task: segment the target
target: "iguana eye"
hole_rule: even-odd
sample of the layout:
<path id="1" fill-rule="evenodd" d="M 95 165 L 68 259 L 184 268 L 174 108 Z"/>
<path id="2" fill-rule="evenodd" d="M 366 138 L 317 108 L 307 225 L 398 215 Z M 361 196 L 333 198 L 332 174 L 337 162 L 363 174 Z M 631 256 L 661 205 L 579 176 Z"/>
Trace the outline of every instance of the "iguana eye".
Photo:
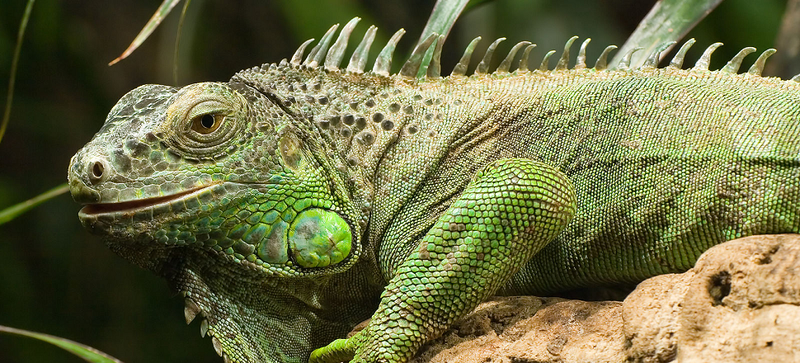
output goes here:
<path id="1" fill-rule="evenodd" d="M 179 155 L 196 160 L 217 160 L 228 154 L 231 149 L 233 140 L 247 135 L 244 130 L 247 125 L 247 100 L 240 94 L 224 84 L 210 83 L 200 83 L 185 87 L 179 91 L 166 112 L 164 122 L 159 125 L 158 131 L 166 136 L 163 140 L 169 148 Z"/>
<path id="2" fill-rule="evenodd" d="M 225 119 L 225 115 L 217 114 L 203 114 L 195 117 L 192 121 L 191 129 L 201 134 L 208 134 L 218 129 Z"/>

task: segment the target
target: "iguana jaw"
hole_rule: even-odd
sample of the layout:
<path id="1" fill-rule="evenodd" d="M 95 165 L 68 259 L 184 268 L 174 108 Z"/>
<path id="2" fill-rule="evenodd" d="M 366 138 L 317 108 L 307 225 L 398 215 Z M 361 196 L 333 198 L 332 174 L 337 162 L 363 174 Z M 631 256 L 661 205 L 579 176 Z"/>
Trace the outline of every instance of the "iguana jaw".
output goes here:
<path id="1" fill-rule="evenodd" d="M 134 213 L 163 206 L 169 205 L 175 202 L 195 197 L 203 191 L 217 184 L 211 184 L 213 185 L 203 186 L 170 195 L 115 203 L 95 203 L 85 204 L 79 213 L 79 217 L 83 218 L 100 215 L 107 214 Z"/>

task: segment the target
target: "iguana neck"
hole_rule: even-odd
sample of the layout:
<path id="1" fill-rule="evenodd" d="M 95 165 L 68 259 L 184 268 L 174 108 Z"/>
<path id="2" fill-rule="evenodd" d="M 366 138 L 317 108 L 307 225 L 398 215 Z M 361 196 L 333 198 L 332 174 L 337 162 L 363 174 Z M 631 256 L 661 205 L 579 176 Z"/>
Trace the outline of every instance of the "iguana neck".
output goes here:
<path id="1" fill-rule="evenodd" d="M 330 166 L 329 172 L 342 182 L 355 206 L 363 213 L 359 223 L 363 232 L 366 228 L 374 201 L 379 165 L 396 142 L 406 134 L 415 132 L 411 122 L 414 117 L 413 110 L 401 106 L 415 85 L 417 81 L 396 77 L 387 77 L 369 73 L 357 74 L 291 65 L 282 61 L 280 64 L 269 64 L 240 72 L 232 78 L 231 83 L 240 82 L 264 94 L 297 119 L 291 121 L 292 127 L 300 127 L 314 140 L 303 140 L 316 144 L 317 151 L 314 156 Z"/>

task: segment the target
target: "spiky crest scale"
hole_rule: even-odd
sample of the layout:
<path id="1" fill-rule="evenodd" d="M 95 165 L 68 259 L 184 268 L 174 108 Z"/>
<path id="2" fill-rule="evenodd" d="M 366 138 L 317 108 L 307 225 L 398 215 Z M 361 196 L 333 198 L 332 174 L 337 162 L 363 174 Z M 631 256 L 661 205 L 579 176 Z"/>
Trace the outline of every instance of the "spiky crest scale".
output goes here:
<path id="1" fill-rule="evenodd" d="M 575 40 L 579 38 L 578 36 L 572 36 L 566 43 L 564 49 L 560 58 L 556 66 L 555 70 L 559 71 L 560 70 L 564 70 L 568 69 L 568 65 L 570 53 L 570 49 Z"/>
<path id="2" fill-rule="evenodd" d="M 324 68 L 330 71 L 338 71 L 351 34 L 361 18 L 354 18 L 345 25 L 334 43 L 330 46 L 339 24 L 332 26 L 302 62 L 305 50 L 314 39 L 310 39 L 301 44 L 289 62 L 293 67 L 302 65 L 314 69 L 324 60 Z M 420 71 L 424 54 L 433 46 L 435 48 L 425 76 L 428 80 L 442 77 L 440 63 L 442 48 L 445 37 L 437 34 L 432 34 L 418 45 L 396 75 L 413 80 Z M 523 50 L 518 67 L 512 72 L 521 73 L 529 72 L 528 63 L 531 51 L 536 45 L 524 40 L 515 44 L 493 73 L 489 68 L 493 55 L 499 44 L 506 38 L 499 38 L 488 47 L 481 61 L 473 73 L 477 75 L 494 74 L 502 74 L 511 72 L 511 63 L 519 51 Z M 377 29 L 373 24 L 366 32 L 361 42 L 353 53 L 345 70 L 351 73 L 364 73 L 370 47 L 374 41 Z M 405 33 L 405 29 L 399 29 L 390 39 L 375 60 L 372 73 L 386 77 L 392 76 L 391 67 L 394 51 L 399 41 Z M 475 48 L 481 37 L 477 37 L 469 43 L 460 59 L 451 72 L 451 76 L 465 76 Z M 744 58 L 755 51 L 751 46 L 740 50 L 719 72 L 737 74 Z M 696 41 L 692 38 L 683 43 L 667 67 L 682 68 L 685 57 Z M 665 42 L 657 47 L 643 63 L 642 68 L 653 68 L 657 66 L 663 52 L 676 42 Z M 715 43 L 705 49 L 703 53 L 691 69 L 697 70 L 708 70 L 712 53 L 723 44 Z M 569 69 L 570 48 L 579 37 L 573 36 L 566 43 L 558 62 L 553 70 L 560 71 Z M 773 48 L 764 51 L 749 69 L 747 73 L 751 75 L 760 76 L 767 58 L 776 52 Z M 618 46 L 610 45 L 604 49 L 592 68 L 597 71 L 603 71 L 608 69 L 608 55 Z M 573 71 L 587 68 L 586 59 L 586 50 L 591 39 L 588 38 L 581 44 Z M 621 71 L 629 69 L 633 53 L 643 48 L 634 48 L 624 55 L 618 67 Z M 538 70 L 544 72 L 549 70 L 549 59 L 556 51 L 550 50 L 543 57 Z M 800 83 L 800 74 L 790 79 Z"/>
<path id="3" fill-rule="evenodd" d="M 756 51 L 756 49 L 752 47 L 746 47 L 739 51 L 720 71 L 727 73 L 738 73 L 738 71 L 744 58 L 748 55 Z"/>
<path id="4" fill-rule="evenodd" d="M 375 37 L 378 28 L 373 25 L 372 24 L 365 34 L 361 42 L 354 51 L 346 70 L 349 72 L 358 73 L 363 73 L 368 58 L 368 54 Z"/>
<path id="5" fill-rule="evenodd" d="M 607 69 L 608 65 L 608 57 L 611 51 L 612 51 L 618 48 L 616 45 L 610 45 L 606 47 L 598 58 L 595 64 L 595 69 L 600 71 L 605 70 Z"/>
<path id="6" fill-rule="evenodd" d="M 291 64 L 298 66 L 303 63 L 302 62 L 302 58 L 304 54 L 304 52 L 308 45 L 316 39 L 312 38 L 311 38 L 302 43 L 295 53 L 294 54 L 291 60 Z"/>
<path id="7" fill-rule="evenodd" d="M 517 53 L 522 47 L 530 45 L 531 43 L 527 41 L 521 41 L 514 46 L 504 60 L 499 65 L 495 72 L 500 73 L 508 73 L 512 62 Z"/>
<path id="8" fill-rule="evenodd" d="M 633 54 L 643 49 L 642 47 L 636 47 L 634 48 L 629 50 L 623 57 L 623 58 L 620 63 L 619 68 L 623 70 L 625 70 L 629 69 Z"/>
<path id="9" fill-rule="evenodd" d="M 765 64 L 766 60 L 777 51 L 771 48 L 766 50 L 761 54 L 748 71 L 748 75 L 749 74 L 757 76 L 760 76 L 763 71 Z"/>
<path id="10" fill-rule="evenodd" d="M 441 68 L 440 63 L 443 44 L 445 39 L 445 35 L 440 35 L 436 41 L 435 49 L 433 54 L 429 65 L 427 71 L 427 78 L 434 79 L 441 78 Z"/>
<path id="11" fill-rule="evenodd" d="M 584 41 L 581 45 L 579 51 L 579 53 L 576 59 L 576 64 L 574 68 L 575 69 L 583 69 L 587 67 L 586 62 L 586 49 L 592 38 L 588 38 L 584 40 Z"/>
<path id="12" fill-rule="evenodd" d="M 693 68 L 697 70 L 709 70 L 710 59 L 713 52 L 718 48 L 723 45 L 720 41 L 707 47 L 702 55 L 698 60 Z"/>
<path id="13" fill-rule="evenodd" d="M 312 68 L 314 68 L 320 63 L 327 52 L 330 42 L 338 28 L 339 24 L 334 24 L 325 34 L 320 41 L 310 52 L 303 64 L 304 64 Z"/>
<path id="14" fill-rule="evenodd" d="M 385 76 L 389 76 L 392 60 L 393 53 L 395 49 L 397 44 L 402 37 L 405 33 L 405 30 L 401 28 L 393 34 L 393 35 L 379 54 L 374 64 L 373 71 L 377 74 Z"/>
<path id="15" fill-rule="evenodd" d="M 409 58 L 400 71 L 398 75 L 408 78 L 415 78 L 420 68 L 424 55 L 435 41 L 439 38 L 439 34 L 433 33 L 427 37 L 424 41 L 417 45 Z"/>
<path id="16" fill-rule="evenodd" d="M 660 62 L 661 53 L 672 46 L 677 43 L 674 41 L 670 41 L 672 42 L 667 42 L 663 43 L 656 48 L 645 61 L 642 67 L 645 68 L 650 67 L 654 68 L 657 67 L 659 60 Z"/>
<path id="17" fill-rule="evenodd" d="M 543 72 L 548 70 L 550 57 L 556 52 L 555 50 L 551 50 L 547 52 L 543 58 L 541 64 L 540 62 L 539 71 Z"/>
<path id="18" fill-rule="evenodd" d="M 340 33 L 336 41 L 328 52 L 325 61 L 325 68 L 329 70 L 338 70 L 340 64 L 345 52 L 350 35 L 361 18 L 355 17 L 347 23 Z"/>
<path id="19" fill-rule="evenodd" d="M 506 38 L 502 37 L 497 39 L 492 43 L 490 45 L 487 49 L 484 56 L 481 61 L 478 65 L 475 71 L 475 74 L 486 74 L 489 72 L 488 69 L 494 53 L 497 47 L 501 42 L 506 40 Z"/>
<path id="20" fill-rule="evenodd" d="M 684 43 L 673 58 L 669 66 L 675 68 L 681 68 L 686 55 L 688 51 L 693 45 L 696 42 L 694 38 L 691 38 Z"/>
<path id="21" fill-rule="evenodd" d="M 477 44 L 482 38 L 478 36 L 471 41 L 466 48 L 461 58 L 454 68 L 450 75 L 454 76 L 461 76 L 465 75 L 472 55 L 475 48 Z"/>
<path id="22" fill-rule="evenodd" d="M 525 49 L 519 63 L 518 70 L 520 72 L 525 73 L 529 71 L 528 68 L 529 56 L 531 52 L 537 45 L 535 44 L 529 44 Z"/>

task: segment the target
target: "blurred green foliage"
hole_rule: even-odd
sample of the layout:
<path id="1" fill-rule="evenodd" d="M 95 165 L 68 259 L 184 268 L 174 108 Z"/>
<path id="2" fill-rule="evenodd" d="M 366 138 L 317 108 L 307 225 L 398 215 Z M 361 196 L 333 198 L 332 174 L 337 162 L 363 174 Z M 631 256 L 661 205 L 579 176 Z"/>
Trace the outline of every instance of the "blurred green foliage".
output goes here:
<path id="1" fill-rule="evenodd" d="M 160 1 L 117 0 L 113 1 L 39 0 L 35 5 L 20 60 L 15 103 L 7 133 L 0 147 L 0 207 L 17 203 L 64 182 L 69 158 L 100 128 L 110 107 L 127 91 L 143 83 L 172 83 L 173 45 L 180 11 L 173 12 L 135 54 L 111 68 L 106 65 L 123 51 L 159 5 Z M 76 218 L 78 207 L 65 194 L 0 227 L 0 324 L 57 335 L 88 344 L 128 362 L 220 362 L 207 339 L 200 339 L 198 322 L 186 327 L 182 317 L 183 301 L 172 294 L 161 279 L 135 267 L 109 252 L 100 240 L 84 231 Z M 435 1 L 386 1 L 348 0 L 332 1 L 194 0 L 188 11 L 181 40 L 179 78 L 181 84 L 210 80 L 224 80 L 240 69 L 289 57 L 305 38 L 319 38 L 330 25 L 359 15 L 363 20 L 353 36 L 358 40 L 370 23 L 380 27 L 376 43 L 384 42 L 399 26 L 409 30 L 396 55 L 398 60 L 409 52 L 425 24 Z M 594 60 L 607 43 L 621 45 L 655 0 L 499 0 L 475 7 L 458 21 L 444 48 L 442 72 L 447 75 L 469 40 L 480 34 L 484 40 L 475 53 L 480 54 L 494 37 L 506 36 L 509 40 L 498 52 L 506 51 L 517 41 L 530 40 L 539 44 L 533 55 L 540 58 L 548 49 L 560 49 L 571 35 L 594 38 L 587 57 Z M 727 0 L 691 33 L 699 42 L 688 58 L 696 60 L 704 47 L 718 40 L 726 43 L 712 58 L 712 68 L 719 68 L 742 47 L 755 46 L 761 51 L 773 45 L 786 0 Z M 57 348 L 22 338 L 0 336 L 0 362 L 82 362 Z M 0 84 L 5 84 L 19 21 L 25 5 L 25 0 L 6 0 L 0 6 Z"/>
<path id="2" fill-rule="evenodd" d="M 42 341 L 59 347 L 91 363 L 123 363 L 117 359 L 97 350 L 97 349 L 72 341 L 67 339 L 46 334 L 8 327 L 0 325 L 0 333 L 9 334 L 20 337 L 25 337 Z"/>

